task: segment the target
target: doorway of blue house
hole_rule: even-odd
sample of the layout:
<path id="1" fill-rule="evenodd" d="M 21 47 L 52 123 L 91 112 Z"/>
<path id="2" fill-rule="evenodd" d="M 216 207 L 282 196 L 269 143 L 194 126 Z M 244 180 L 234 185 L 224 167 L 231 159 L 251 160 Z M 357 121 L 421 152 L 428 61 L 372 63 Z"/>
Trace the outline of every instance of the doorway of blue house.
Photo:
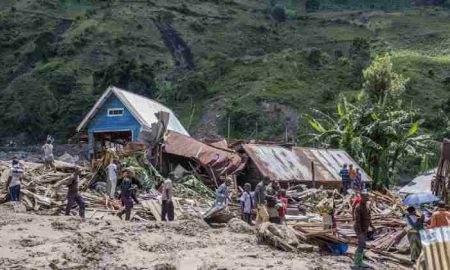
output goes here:
<path id="1" fill-rule="evenodd" d="M 125 131 L 113 131 L 95 132 L 93 135 L 94 140 L 93 143 L 93 158 L 98 159 L 102 157 L 104 150 L 111 148 L 113 148 L 119 151 L 123 149 L 124 146 L 132 141 L 132 132 L 129 130 Z"/>

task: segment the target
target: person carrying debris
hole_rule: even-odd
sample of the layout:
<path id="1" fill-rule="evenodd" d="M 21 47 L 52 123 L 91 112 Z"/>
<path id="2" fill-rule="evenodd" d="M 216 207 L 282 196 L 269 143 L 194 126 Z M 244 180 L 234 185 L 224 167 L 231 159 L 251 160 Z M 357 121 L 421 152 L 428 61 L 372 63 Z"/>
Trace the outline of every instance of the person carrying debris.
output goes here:
<path id="1" fill-rule="evenodd" d="M 75 167 L 74 171 L 67 185 L 68 187 L 67 199 L 67 203 L 65 213 L 66 216 L 68 216 L 75 202 L 78 205 L 80 218 L 84 219 L 85 217 L 85 205 L 84 201 L 79 193 L 79 178 L 81 171 L 79 167 Z"/>
<path id="2" fill-rule="evenodd" d="M 371 220 L 370 210 L 367 206 L 369 199 L 368 192 L 365 190 L 361 192 L 361 203 L 356 207 L 355 212 L 355 216 L 354 229 L 357 236 L 358 242 L 358 246 L 355 255 L 354 262 L 354 266 L 359 267 L 369 267 L 363 263 L 364 253 L 364 249 L 366 244 L 367 236 L 370 226 L 374 230 Z"/>
<path id="3" fill-rule="evenodd" d="M 24 169 L 16 158 L 15 157 L 12 161 L 12 166 L 10 170 L 10 174 L 8 178 L 7 185 L 9 193 L 10 201 L 13 205 L 17 204 L 20 200 L 20 195 L 21 181 L 23 178 Z"/>
<path id="4" fill-rule="evenodd" d="M 351 183 L 350 178 L 349 171 L 347 168 L 347 164 L 344 164 L 342 168 L 339 173 L 340 177 L 341 176 L 343 187 L 343 193 L 346 194 L 347 194 L 347 191 L 350 187 Z"/>
<path id="5" fill-rule="evenodd" d="M 130 220 L 131 216 L 131 211 L 133 207 L 133 201 L 137 204 L 139 203 L 133 191 L 135 188 L 135 186 L 142 188 L 142 186 L 140 182 L 134 177 L 132 171 L 129 169 L 125 169 L 124 172 L 124 177 L 120 185 L 120 192 L 121 190 L 120 196 L 122 203 L 124 207 L 118 214 L 119 218 L 123 219 L 122 218 L 123 214 L 125 214 L 125 220 Z"/>
<path id="6" fill-rule="evenodd" d="M 255 189 L 255 200 L 257 208 L 256 223 L 257 224 L 261 224 L 269 221 L 269 215 L 266 206 L 267 202 L 266 201 L 266 186 L 270 183 L 270 179 L 268 177 L 264 177 L 262 181 L 258 183 Z"/>
<path id="7" fill-rule="evenodd" d="M 252 217 L 252 211 L 254 208 L 254 200 L 253 196 L 251 192 L 251 184 L 249 183 L 245 183 L 244 186 L 244 191 L 241 196 L 240 200 L 241 204 L 241 211 L 242 219 L 250 225 L 253 225 L 251 215 Z"/>
<path id="8" fill-rule="evenodd" d="M 174 174 L 170 173 L 168 178 L 163 182 L 162 187 L 162 205 L 161 220 L 164 221 L 173 221 L 174 219 L 174 207 L 172 199 L 173 195 L 173 190 L 172 179 L 174 178 Z"/>
<path id="9" fill-rule="evenodd" d="M 42 148 L 44 155 L 44 161 L 45 167 L 46 169 L 53 168 L 56 173 L 56 168 L 54 164 L 54 160 L 53 149 L 52 141 L 51 137 L 47 137 L 46 145 L 45 143 L 42 147 Z"/>
<path id="10" fill-rule="evenodd" d="M 107 182 L 106 191 L 107 195 L 111 198 L 114 198 L 114 196 L 117 184 L 117 169 L 116 160 L 111 160 L 110 164 L 108 165 L 106 169 L 107 175 Z"/>
<path id="11" fill-rule="evenodd" d="M 420 255 L 422 248 L 420 236 L 420 232 L 419 231 L 424 229 L 424 215 L 419 216 L 416 211 L 415 207 L 409 206 L 407 209 L 406 221 L 407 225 L 407 234 L 410 245 L 411 258 L 411 262 L 415 263 L 417 259 Z"/>
<path id="12" fill-rule="evenodd" d="M 432 214 L 430 223 L 430 227 L 431 229 L 436 228 L 450 226 L 450 211 L 447 210 L 446 206 L 444 201 L 439 201 L 437 207 L 438 205 L 438 209 Z"/>

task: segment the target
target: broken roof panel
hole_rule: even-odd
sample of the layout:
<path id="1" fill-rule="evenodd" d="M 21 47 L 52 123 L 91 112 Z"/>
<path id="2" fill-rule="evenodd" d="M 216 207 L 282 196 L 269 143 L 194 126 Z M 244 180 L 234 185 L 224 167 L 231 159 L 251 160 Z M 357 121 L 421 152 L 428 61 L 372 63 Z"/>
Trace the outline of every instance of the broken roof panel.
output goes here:
<path id="1" fill-rule="evenodd" d="M 340 183 L 341 179 L 339 175 L 339 172 L 343 164 L 353 164 L 355 169 L 360 167 L 363 181 L 368 182 L 372 181 L 369 175 L 343 150 L 318 149 L 298 147 L 289 148 L 276 145 L 243 144 L 243 148 L 255 164 L 258 169 L 263 176 L 268 177 L 273 181 L 290 181 L 294 180 L 301 181 L 312 181 L 312 173 L 311 162 L 314 162 L 314 169 L 315 181 L 320 182 Z"/>
<path id="2" fill-rule="evenodd" d="M 169 131 L 164 144 L 164 151 L 167 153 L 197 160 L 203 165 L 211 168 L 219 175 L 231 175 L 242 169 L 245 163 L 239 155 L 233 151 L 214 147 L 199 141 L 195 139 L 173 131 Z"/>

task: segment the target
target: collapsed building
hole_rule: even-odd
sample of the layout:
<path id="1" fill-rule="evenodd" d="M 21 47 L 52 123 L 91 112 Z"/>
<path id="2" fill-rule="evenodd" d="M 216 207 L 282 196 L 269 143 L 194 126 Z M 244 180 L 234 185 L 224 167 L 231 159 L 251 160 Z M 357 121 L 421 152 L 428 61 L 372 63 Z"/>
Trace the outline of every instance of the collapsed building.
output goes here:
<path id="1" fill-rule="evenodd" d="M 104 93 L 84 118 L 77 128 L 78 133 L 87 133 L 89 154 L 92 160 L 99 159 L 107 148 L 114 148 L 120 151 L 146 150 L 149 162 L 163 175 L 176 170 L 179 174 L 190 173 L 206 184 L 212 186 L 218 186 L 228 175 L 236 179 L 239 186 L 248 181 L 254 186 L 265 176 L 273 181 L 279 181 L 284 187 L 293 184 L 304 184 L 309 187 L 341 188 L 341 182 L 339 172 L 343 164 L 353 164 L 355 168 L 360 168 L 363 182 L 369 183 L 373 180 L 345 151 L 333 149 L 319 149 L 300 147 L 265 142 L 257 143 L 251 143 L 239 141 L 229 145 L 226 140 L 201 141 L 191 137 L 171 109 L 151 99 L 111 86 Z"/>

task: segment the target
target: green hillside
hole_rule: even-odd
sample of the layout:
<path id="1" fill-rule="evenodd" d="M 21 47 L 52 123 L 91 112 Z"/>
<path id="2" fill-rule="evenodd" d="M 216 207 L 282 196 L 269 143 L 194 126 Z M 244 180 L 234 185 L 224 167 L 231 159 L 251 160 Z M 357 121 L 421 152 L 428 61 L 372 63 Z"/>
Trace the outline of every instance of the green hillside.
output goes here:
<path id="1" fill-rule="evenodd" d="M 0 110 L 1 136 L 5 140 L 11 137 L 29 142 L 41 139 L 48 133 L 55 134 L 56 138 L 62 141 L 72 136 L 76 125 L 108 85 L 113 84 L 164 102 L 175 110 L 192 134 L 200 136 L 226 136 L 229 120 L 232 137 L 239 138 L 255 137 L 268 139 L 295 138 L 306 131 L 306 125 L 300 114 L 310 112 L 312 108 L 330 111 L 336 107 L 336 97 L 342 92 L 352 100 L 362 88 L 362 71 L 378 52 L 391 52 L 395 70 L 410 79 L 404 98 L 411 106 L 419 108 L 427 120 L 425 125 L 439 137 L 446 133 L 440 110 L 450 114 L 450 11 L 446 9 L 444 1 L 424 1 L 442 6 L 416 6 L 420 1 L 373 1 L 362 1 L 360 6 L 352 1 L 322 1 L 318 7 L 311 1 L 217 0 L 152 0 L 120 1 L 72 0 L 1 0 L 0 5 Z"/>

